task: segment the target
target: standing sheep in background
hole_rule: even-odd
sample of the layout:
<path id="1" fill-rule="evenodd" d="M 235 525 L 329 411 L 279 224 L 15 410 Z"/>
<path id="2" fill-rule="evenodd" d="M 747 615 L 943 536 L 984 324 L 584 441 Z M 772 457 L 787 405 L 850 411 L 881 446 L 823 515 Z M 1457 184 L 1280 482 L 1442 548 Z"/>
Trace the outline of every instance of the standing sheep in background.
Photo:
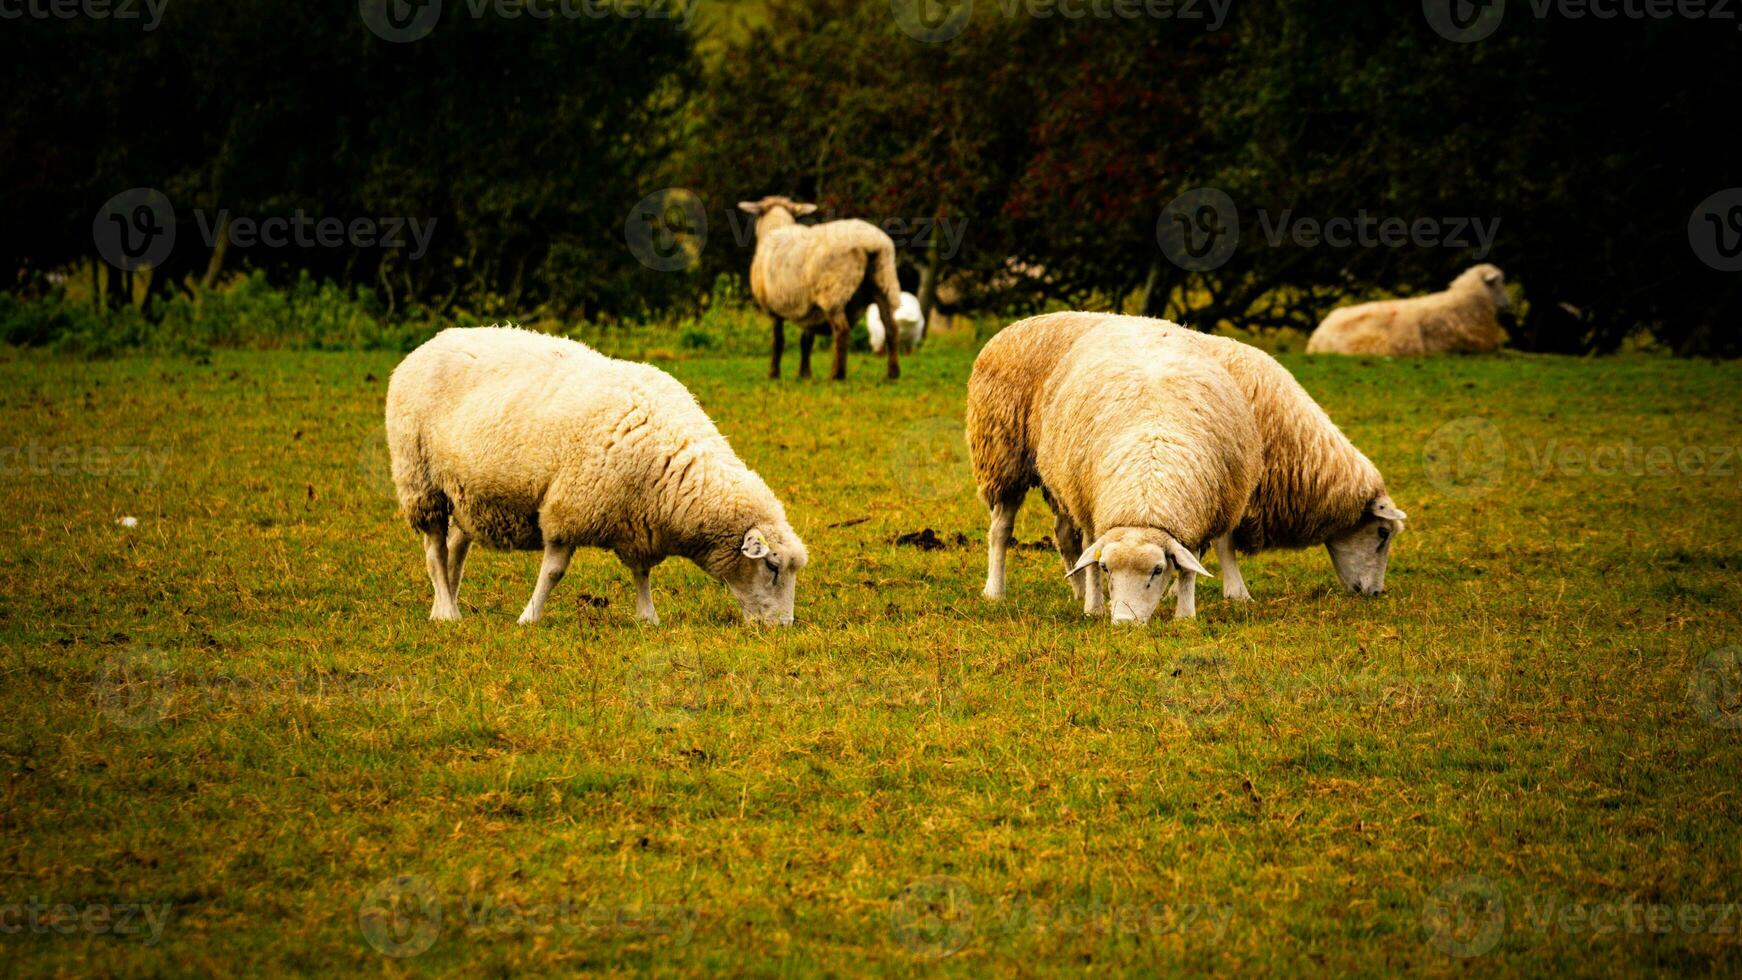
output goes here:
<path id="1" fill-rule="evenodd" d="M 887 233 L 867 222 L 851 218 L 804 227 L 795 220 L 816 210 L 814 204 L 796 203 L 783 196 L 769 196 L 754 202 L 739 202 L 739 208 L 755 217 L 756 247 L 751 266 L 750 281 L 753 297 L 772 318 L 773 332 L 770 378 L 779 379 L 786 320 L 801 328 L 799 377 L 808 379 L 813 338 L 826 327 L 834 336 L 834 358 L 830 378 L 845 379 L 847 347 L 851 324 L 867 306 L 876 304 L 886 322 L 894 322 L 901 291 L 897 278 L 895 247 Z M 887 378 L 900 377 L 898 345 L 887 346 Z"/>
<path id="2" fill-rule="evenodd" d="M 391 375 L 385 419 L 395 487 L 406 519 L 423 536 L 427 569 L 436 595 L 430 619 L 458 620 L 457 594 L 469 546 L 474 539 L 494 549 L 544 550 L 536 589 L 519 622 L 535 622 L 578 546 L 611 549 L 630 570 L 635 581 L 637 618 L 657 624 L 649 583 L 650 570 L 669 556 L 684 556 L 727 585 L 750 623 L 791 624 L 797 575 L 808 561 L 804 546 L 787 521 L 782 505 L 756 473 L 746 468 L 686 388 L 656 367 L 607 358 L 581 343 L 514 328 L 447 329 L 408 355 Z"/>
<path id="3" fill-rule="evenodd" d="M 915 350 L 925 336 L 926 328 L 925 318 L 918 299 L 915 295 L 904 291 L 900 295 L 900 301 L 895 313 L 895 319 L 898 329 L 897 334 L 904 350 L 908 352 Z M 865 320 L 870 348 L 874 352 L 883 353 L 886 333 L 882 318 L 876 305 L 872 305 L 865 310 Z"/>
<path id="4" fill-rule="evenodd" d="M 1058 545 L 1074 590 L 1092 616 L 1104 609 L 1099 577 L 1106 577 L 1113 621 L 1146 623 L 1165 591 L 1171 572 L 1179 572 L 1176 618 L 1195 616 L 1195 576 L 1207 574 L 1197 556 L 1210 542 L 1229 533 L 1238 521 L 1258 479 L 1259 441 L 1251 408 L 1227 371 L 1188 342 L 1137 321 L 1079 335 L 1043 373 L 1035 375 L 1032 407 L 1024 415 L 1032 446 L 1032 469 L 1019 484 L 981 492 L 993 507 L 991 541 L 1007 542 L 1026 489 L 1038 483 L 1054 511 Z M 974 407 L 999 400 L 994 378 L 982 377 L 977 363 L 970 396 L 969 435 L 977 472 L 981 473 L 985 415 Z M 1002 592 L 1002 549 L 993 550 L 998 581 L 988 580 L 988 595 Z"/>
<path id="5" fill-rule="evenodd" d="M 1498 314 L 1510 310 L 1502 270 L 1491 264 L 1477 264 L 1458 276 L 1446 291 L 1413 298 L 1372 302 L 1333 310 L 1312 334 L 1306 348 L 1307 353 L 1401 356 L 1419 356 L 1446 353 L 1487 353 L 1498 349 L 1503 340 Z"/>
<path id="6" fill-rule="evenodd" d="M 1262 464 L 1257 484 L 1238 527 L 1215 543 L 1223 579 L 1223 594 L 1232 599 L 1251 599 L 1237 564 L 1236 552 L 1325 545 L 1342 586 L 1358 594 L 1375 595 L 1383 590 L 1391 543 L 1408 516 L 1391 501 L 1380 472 L 1347 438 L 1289 372 L 1265 352 L 1231 339 L 1198 333 L 1161 320 L 1092 313 L 1068 312 L 1033 317 L 1004 328 L 985 345 L 975 362 L 969 384 L 968 435 L 980 497 L 993 511 L 993 530 L 988 539 L 989 569 L 985 595 L 997 599 L 1004 595 L 1005 555 L 1012 523 L 1000 524 L 1000 502 L 1017 501 L 1033 482 L 1034 404 L 1043 378 L 1078 338 L 1105 325 L 1136 323 L 1182 338 L 1218 361 L 1234 379 L 1251 405 L 1261 444 Z"/>

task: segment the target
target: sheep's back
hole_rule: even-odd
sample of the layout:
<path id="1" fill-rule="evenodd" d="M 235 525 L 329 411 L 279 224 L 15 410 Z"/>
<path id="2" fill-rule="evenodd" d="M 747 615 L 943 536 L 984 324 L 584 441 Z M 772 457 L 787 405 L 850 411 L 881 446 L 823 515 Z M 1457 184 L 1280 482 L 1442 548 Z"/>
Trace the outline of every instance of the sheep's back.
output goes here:
<path id="1" fill-rule="evenodd" d="M 418 473 L 448 497 L 459 521 L 488 545 L 525 548 L 539 546 L 538 512 L 554 486 L 560 484 L 597 513 L 575 515 L 579 525 L 606 524 L 614 510 L 638 504 L 636 489 L 651 485 L 663 468 L 663 455 L 689 444 L 725 443 L 685 387 L 653 367 L 609 359 L 580 344 L 527 331 L 493 328 L 447 331 L 406 357 L 389 387 L 389 441 L 396 457 L 395 472 Z"/>
<path id="2" fill-rule="evenodd" d="M 1121 525 L 1161 527 L 1191 547 L 1234 527 L 1258 478 L 1260 439 L 1247 398 L 1228 371 L 1188 339 L 1155 326 L 1162 321 L 1104 316 L 1096 330 L 1086 332 L 1067 351 L 1043 386 L 1035 460 L 1041 480 L 1075 522 L 1100 530 Z"/>

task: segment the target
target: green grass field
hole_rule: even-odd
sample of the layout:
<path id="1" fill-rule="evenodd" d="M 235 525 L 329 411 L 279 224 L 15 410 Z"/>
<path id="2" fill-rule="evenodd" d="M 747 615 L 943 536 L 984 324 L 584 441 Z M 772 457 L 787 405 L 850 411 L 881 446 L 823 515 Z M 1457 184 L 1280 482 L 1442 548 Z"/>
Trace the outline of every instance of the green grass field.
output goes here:
<path id="1" fill-rule="evenodd" d="M 959 426 L 971 349 L 946 334 L 890 386 L 863 354 L 845 384 L 765 381 L 760 358 L 667 363 L 784 501 L 811 554 L 794 629 L 746 629 L 724 587 L 678 561 L 654 572 L 661 627 L 635 625 L 628 576 L 607 554 L 581 552 L 538 627 L 513 622 L 534 585 L 535 554 L 474 553 L 457 624 L 431 624 L 420 549 L 395 514 L 379 420 L 392 354 L 258 353 L 86 363 L 0 352 L 0 644 L 4 651 L 0 942 L 10 973 L 473 972 L 1035 974 L 1077 971 L 1736 973 L 1742 920 L 1742 652 L 1742 460 L 1742 365 L 1639 358 L 1584 360 L 1516 356 L 1393 363 L 1283 359 L 1381 468 L 1409 519 L 1381 599 L 1340 595 L 1324 551 L 1259 555 L 1244 566 L 1257 603 L 1235 608 L 1207 583 L 1196 620 L 1123 631 L 1080 617 L 1052 552 L 1014 552 L 1008 601 L 982 602 L 985 515 L 974 498 Z M 1051 534 L 1037 495 L 1017 527 L 1025 546 Z M 896 537 L 929 527 L 943 548 L 897 546 Z"/>

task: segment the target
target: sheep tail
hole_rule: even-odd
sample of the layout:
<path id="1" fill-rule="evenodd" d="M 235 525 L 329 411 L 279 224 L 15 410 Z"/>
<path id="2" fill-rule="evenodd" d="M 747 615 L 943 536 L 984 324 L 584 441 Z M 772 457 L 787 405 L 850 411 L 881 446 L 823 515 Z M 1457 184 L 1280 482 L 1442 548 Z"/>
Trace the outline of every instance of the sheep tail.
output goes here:
<path id="1" fill-rule="evenodd" d="M 894 314 L 900 303 L 901 289 L 897 274 L 895 250 L 892 244 L 876 246 L 868 257 L 881 315 L 885 318 L 886 329 L 895 330 Z"/>

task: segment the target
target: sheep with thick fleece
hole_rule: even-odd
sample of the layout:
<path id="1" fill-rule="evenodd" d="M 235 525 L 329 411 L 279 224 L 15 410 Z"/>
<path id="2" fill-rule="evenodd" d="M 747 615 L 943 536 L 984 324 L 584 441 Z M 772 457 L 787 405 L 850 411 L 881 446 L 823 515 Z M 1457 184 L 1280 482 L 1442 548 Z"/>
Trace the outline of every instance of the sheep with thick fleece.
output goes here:
<path id="1" fill-rule="evenodd" d="M 1502 271 L 1492 264 L 1478 264 L 1458 276 L 1445 291 L 1414 298 L 1371 302 L 1333 310 L 1308 339 L 1307 353 L 1396 356 L 1420 356 L 1447 353 L 1488 353 L 1500 348 L 1503 338 L 1498 315 L 1510 309 Z"/>
<path id="2" fill-rule="evenodd" d="M 925 318 L 918 299 L 915 295 L 904 291 L 900 295 L 900 301 L 895 313 L 896 334 L 905 350 L 910 352 L 917 348 L 925 334 Z M 870 349 L 874 352 L 883 353 L 887 332 L 878 308 L 873 304 L 865 310 L 865 322 Z"/>
<path id="3" fill-rule="evenodd" d="M 1038 383 L 1028 420 L 1032 436 L 1033 474 L 1054 511 L 1058 545 L 1074 589 L 1091 615 L 1105 608 L 1098 577 L 1105 577 L 1113 621 L 1147 623 L 1175 571 L 1179 577 L 1175 617 L 1195 616 L 1195 578 L 1206 573 L 1197 557 L 1203 548 L 1235 527 L 1257 480 L 1260 444 L 1249 404 L 1226 370 L 1187 341 L 1137 322 L 1084 333 L 1068 346 Z M 994 506 L 992 539 L 1007 540 L 1022 496 L 1011 494 Z"/>
<path id="4" fill-rule="evenodd" d="M 1011 524 L 1001 519 L 1037 480 L 1034 466 L 1035 400 L 1043 382 L 1065 351 L 1083 335 L 1108 325 L 1137 323 L 1184 339 L 1218 361 L 1231 374 L 1251 405 L 1260 438 L 1262 464 L 1256 487 L 1234 532 L 1215 541 L 1226 597 L 1251 598 L 1237 564 L 1236 549 L 1248 552 L 1325 545 L 1340 583 L 1353 593 L 1374 595 L 1383 589 L 1391 544 L 1407 517 L 1391 500 L 1379 471 L 1347 438 L 1289 372 L 1265 352 L 1230 339 L 1198 333 L 1165 321 L 1094 313 L 1068 312 L 1033 317 L 1004 328 L 985 345 L 975 362 L 969 384 L 967 431 L 979 495 L 993 512 L 986 596 L 1003 597 L 1005 557 Z"/>
<path id="5" fill-rule="evenodd" d="M 753 202 L 739 202 L 739 208 L 755 217 L 756 246 L 749 279 L 754 299 L 772 318 L 773 332 L 770 378 L 779 379 L 787 320 L 800 328 L 800 378 L 809 377 L 812 342 L 825 327 L 833 334 L 834 354 L 831 379 L 845 379 L 847 346 L 852 322 L 870 305 L 876 305 L 886 322 L 895 322 L 901 289 L 897 278 L 895 248 L 892 239 L 875 225 L 856 219 L 831 221 L 809 226 L 797 224 L 797 217 L 814 213 L 815 204 L 798 203 L 781 196 L 769 196 Z M 900 375 L 897 345 L 887 346 L 887 378 L 894 379 Z"/>
<path id="6" fill-rule="evenodd" d="M 385 406 L 394 484 L 405 518 L 423 537 L 427 570 L 435 593 L 431 619 L 459 619 L 456 597 L 471 541 L 495 548 L 544 551 L 536 589 L 519 621 L 535 622 L 578 546 L 610 549 L 630 569 L 635 583 L 637 618 L 657 624 L 649 583 L 650 570 L 669 556 L 686 557 L 728 586 L 749 622 L 791 624 L 797 575 L 808 561 L 805 547 L 788 523 L 782 505 L 757 474 L 745 466 L 684 385 L 652 366 L 611 359 L 577 342 L 510 327 L 448 328 L 407 356 L 392 374 Z"/>

